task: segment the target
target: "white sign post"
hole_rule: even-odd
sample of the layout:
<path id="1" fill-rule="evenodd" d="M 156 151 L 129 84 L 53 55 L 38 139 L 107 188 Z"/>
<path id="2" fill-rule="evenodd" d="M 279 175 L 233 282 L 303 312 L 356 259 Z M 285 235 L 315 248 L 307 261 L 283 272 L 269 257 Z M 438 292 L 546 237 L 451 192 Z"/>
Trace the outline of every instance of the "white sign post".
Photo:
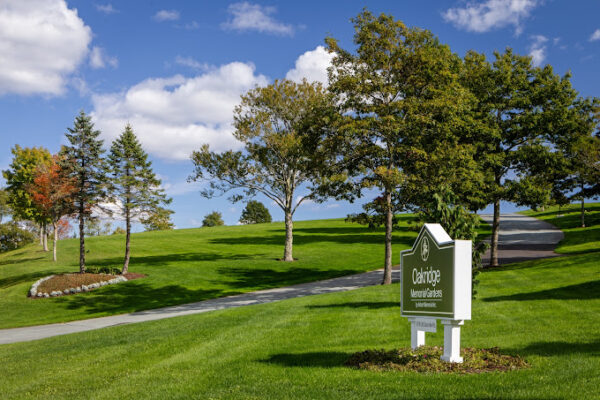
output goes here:
<path id="1" fill-rule="evenodd" d="M 460 328 L 466 320 L 471 320 L 472 242 L 465 240 L 452 240 L 439 224 L 424 224 L 412 248 L 401 252 L 401 315 L 408 318 L 411 323 L 411 347 L 415 349 L 425 344 L 425 332 L 436 332 L 436 320 L 440 319 L 444 327 L 444 353 L 441 359 L 448 362 L 462 362 L 460 355 Z"/>

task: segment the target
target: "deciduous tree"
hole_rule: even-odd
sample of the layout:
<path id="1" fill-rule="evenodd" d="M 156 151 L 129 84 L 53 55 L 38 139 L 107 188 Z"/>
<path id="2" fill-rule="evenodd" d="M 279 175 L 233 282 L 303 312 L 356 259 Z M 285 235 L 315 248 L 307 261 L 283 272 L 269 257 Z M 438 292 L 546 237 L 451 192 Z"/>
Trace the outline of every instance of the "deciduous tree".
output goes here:
<path id="1" fill-rule="evenodd" d="M 36 169 L 35 177 L 32 184 L 28 185 L 27 189 L 40 215 L 44 220 L 48 220 L 52 224 L 54 233 L 53 248 L 53 260 L 57 261 L 57 248 L 59 220 L 63 217 L 69 215 L 74 212 L 74 204 L 73 197 L 76 190 L 74 178 L 67 176 L 62 169 L 60 165 L 60 161 L 58 156 L 54 156 L 49 164 L 43 163 Z"/>
<path id="2" fill-rule="evenodd" d="M 214 211 L 205 216 L 202 222 L 202 226 L 205 227 L 209 227 L 220 226 L 224 225 L 224 222 L 222 218 L 222 214 L 220 212 Z"/>
<path id="3" fill-rule="evenodd" d="M 424 166 L 430 164 L 429 154 L 444 147 L 452 147 L 458 144 L 458 131 L 468 129 L 470 107 L 474 100 L 468 91 L 461 86 L 459 80 L 461 60 L 444 45 L 429 31 L 414 27 L 410 27 L 388 15 L 375 16 L 368 11 L 364 11 L 352 20 L 356 32 L 354 36 L 355 52 L 342 49 L 334 38 L 326 38 L 329 51 L 335 54 L 329 74 L 330 90 L 337 95 L 345 119 L 336 133 L 339 138 L 337 146 L 347 166 L 353 166 L 357 194 L 365 188 L 379 189 L 384 216 L 385 232 L 384 284 L 391 284 L 392 250 L 392 230 L 395 210 L 401 210 L 413 201 L 405 187 L 414 181 L 417 161 L 421 160 Z M 453 174 L 440 179 L 448 181 L 457 180 Z M 414 188 L 424 188 L 425 181 L 421 180 Z M 394 196 L 399 190 L 398 203 L 394 204 Z"/>
<path id="4" fill-rule="evenodd" d="M 260 201 L 250 200 L 247 204 L 243 211 L 239 221 L 243 224 L 247 224 L 268 223 L 272 221 L 272 218 L 267 208 Z"/>
<path id="5" fill-rule="evenodd" d="M 324 149 L 323 140 L 336 117 L 331 97 L 320 83 L 296 83 L 284 79 L 267 86 L 252 90 L 243 96 L 241 103 L 234 111 L 235 138 L 243 144 L 244 151 L 211 152 L 207 144 L 191 155 L 196 168 L 190 180 L 207 180 L 210 188 L 201 193 L 208 198 L 235 189 L 242 189 L 245 196 L 235 195 L 230 198 L 233 202 L 253 197 L 258 191 L 274 202 L 284 212 L 286 232 L 283 261 L 293 261 L 293 215 L 304 200 L 317 198 L 317 185 L 336 169 L 332 167 L 335 161 Z M 305 194 L 298 196 L 297 192 L 302 188 Z"/>
<path id="6" fill-rule="evenodd" d="M 476 112 L 477 118 L 481 124 L 477 139 L 478 146 L 477 155 L 480 169 L 486 173 L 489 199 L 494 208 L 491 245 L 491 266 L 498 266 L 498 237 L 500 218 L 500 202 L 504 200 L 513 201 L 518 194 L 519 185 L 531 194 L 539 199 L 544 190 L 542 180 L 531 179 L 521 186 L 516 182 L 521 177 L 533 177 L 531 171 L 552 159 L 552 143 L 556 142 L 556 135 L 568 134 L 565 125 L 569 121 L 563 117 L 575 100 L 576 92 L 572 89 L 568 74 L 563 77 L 557 76 L 549 65 L 542 68 L 533 67 L 530 57 L 517 55 L 509 48 L 504 53 L 494 52 L 494 62 L 489 63 L 484 55 L 471 51 L 465 56 L 463 83 L 478 99 Z M 527 193 L 521 192 L 520 197 L 528 197 Z"/>

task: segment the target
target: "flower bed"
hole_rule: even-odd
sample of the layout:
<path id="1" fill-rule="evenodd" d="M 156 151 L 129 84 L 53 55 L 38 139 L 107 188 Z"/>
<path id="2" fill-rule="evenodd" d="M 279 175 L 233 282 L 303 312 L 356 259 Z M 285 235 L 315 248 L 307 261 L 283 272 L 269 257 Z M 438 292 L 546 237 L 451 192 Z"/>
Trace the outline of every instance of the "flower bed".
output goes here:
<path id="1" fill-rule="evenodd" d="M 51 275 L 35 282 L 32 286 L 28 294 L 31 298 L 42 298 L 55 297 L 91 291 L 97 288 L 143 277 L 146 275 L 129 273 L 124 275 L 101 274 L 86 273 L 82 274 L 76 273 L 72 274 Z"/>
<path id="2" fill-rule="evenodd" d="M 471 348 L 461 348 L 461 354 L 464 359 L 464 363 L 453 363 L 445 362 L 440 359 L 444 349 L 434 346 L 424 346 L 415 350 L 403 348 L 388 351 L 384 350 L 369 350 L 352 354 L 345 365 L 356 368 L 374 371 L 410 371 L 422 373 L 479 373 L 495 371 L 509 371 L 528 367 L 527 362 L 518 356 L 501 354 L 498 348 L 481 349 Z"/>

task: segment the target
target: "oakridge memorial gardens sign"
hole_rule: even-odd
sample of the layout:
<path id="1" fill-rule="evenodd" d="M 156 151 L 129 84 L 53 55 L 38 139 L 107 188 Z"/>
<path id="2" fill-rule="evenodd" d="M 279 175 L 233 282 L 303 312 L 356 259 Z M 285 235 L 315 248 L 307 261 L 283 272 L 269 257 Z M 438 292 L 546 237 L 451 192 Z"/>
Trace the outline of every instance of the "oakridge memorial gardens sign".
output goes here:
<path id="1" fill-rule="evenodd" d="M 448 362 L 462 362 L 460 355 L 460 326 L 467 320 L 471 320 L 472 274 L 472 243 L 468 240 L 452 240 L 440 224 L 424 224 L 412 248 L 401 252 L 401 315 L 408 318 L 411 323 L 411 347 L 415 349 L 425 344 L 425 332 L 436 332 L 436 320 L 440 319 L 444 327 L 444 352 L 441 359 Z"/>

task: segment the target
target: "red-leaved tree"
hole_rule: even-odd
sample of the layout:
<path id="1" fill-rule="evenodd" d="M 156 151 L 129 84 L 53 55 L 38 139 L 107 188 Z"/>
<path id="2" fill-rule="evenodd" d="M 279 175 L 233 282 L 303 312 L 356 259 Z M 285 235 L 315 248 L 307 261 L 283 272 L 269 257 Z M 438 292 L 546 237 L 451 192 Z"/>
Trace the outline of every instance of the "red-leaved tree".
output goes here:
<path id="1" fill-rule="evenodd" d="M 74 206 L 73 195 L 76 189 L 73 179 L 64 174 L 59 163 L 59 157 L 55 155 L 52 160 L 48 165 L 44 164 L 39 166 L 36 171 L 33 183 L 28 186 L 28 190 L 31 195 L 34 202 L 41 215 L 51 221 L 54 229 L 53 260 L 57 261 L 57 243 L 59 232 L 61 218 L 74 212 Z"/>

